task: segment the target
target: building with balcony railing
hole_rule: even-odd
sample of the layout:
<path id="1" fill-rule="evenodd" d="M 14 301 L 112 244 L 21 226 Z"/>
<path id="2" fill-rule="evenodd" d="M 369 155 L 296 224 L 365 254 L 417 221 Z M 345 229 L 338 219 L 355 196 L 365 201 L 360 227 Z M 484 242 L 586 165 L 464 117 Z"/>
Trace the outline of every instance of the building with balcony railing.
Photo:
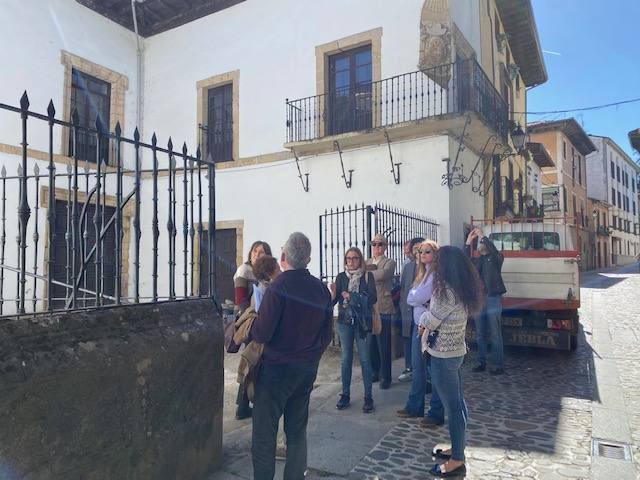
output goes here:
<path id="1" fill-rule="evenodd" d="M 607 225 L 611 227 L 610 248 L 613 264 L 622 265 L 635 261 L 637 256 L 640 252 L 640 232 L 637 227 L 640 217 L 640 204 L 637 180 L 640 170 L 640 166 L 619 146 L 609 137 L 589 135 L 597 150 L 586 157 L 589 175 L 588 179 L 589 195 L 598 200 L 608 205 L 608 218 Z"/>
<path id="2" fill-rule="evenodd" d="M 291 230 L 307 232 L 316 248 L 310 268 L 318 273 L 319 216 L 336 205 L 386 203 L 395 211 L 412 211 L 436 221 L 440 243 L 463 244 L 469 217 L 491 218 L 503 205 L 518 214 L 533 205 L 531 160 L 516 153 L 512 133 L 526 127 L 526 90 L 547 81 L 546 72 L 530 0 L 419 0 L 393 3 L 367 0 L 313 2 L 238 0 L 216 2 L 197 0 L 182 2 L 59 0 L 49 8 L 11 0 L 10 14 L 1 19 L 3 29 L 22 39 L 4 51 L 14 74 L 1 80 L 0 103 L 14 105 L 26 89 L 35 112 L 43 112 L 50 98 L 58 106 L 57 117 L 69 123 L 72 111 L 78 110 L 82 129 L 89 129 L 99 114 L 112 132 L 118 123 L 128 139 L 137 124 L 142 142 L 150 145 L 153 132 L 165 145 L 170 134 L 175 145 L 201 146 L 202 157 L 216 161 L 216 225 L 200 225 L 217 229 L 216 247 L 222 272 L 217 284 L 230 284 L 234 267 L 242 261 L 251 242 L 259 238 L 280 246 Z M 74 154 L 93 172 L 97 155 L 106 159 L 110 169 L 116 164 L 113 149 L 98 151 L 92 140 L 73 142 L 66 128 L 52 137 L 54 160 L 61 175 Z M 0 117 L 0 156 L 5 163 L 16 162 L 20 127 Z M 30 140 L 29 153 L 33 158 L 48 159 L 49 139 L 45 133 Z M 148 239 L 143 234 L 140 263 L 152 262 Z M 181 200 L 160 199 L 159 211 L 174 211 Z M 141 168 L 152 169 L 152 150 L 140 153 Z M 406 239 L 398 231 L 385 231 L 396 248 Z M 178 167 L 172 190 L 182 196 L 182 170 Z M 142 177 L 142 196 L 151 195 L 150 178 Z M 124 169 L 133 169 L 136 160 L 129 155 L 122 159 Z M 27 30 L 41 32 L 38 38 L 20 33 Z M 181 225 L 183 212 L 177 211 L 175 221 Z M 160 178 L 160 188 L 167 190 L 166 179 Z M 57 188 L 69 191 L 69 185 L 58 183 Z"/>
<path id="3" fill-rule="evenodd" d="M 588 234 L 589 213 L 587 191 L 588 173 L 586 163 L 586 156 L 595 151 L 595 147 L 587 134 L 575 119 L 570 118 L 562 120 L 530 123 L 527 129 L 530 135 L 531 141 L 541 144 L 549 154 L 553 164 L 542 168 L 543 202 L 546 217 L 567 217 L 582 231 L 580 250 L 583 259 L 594 259 L 593 251 L 595 247 Z"/>

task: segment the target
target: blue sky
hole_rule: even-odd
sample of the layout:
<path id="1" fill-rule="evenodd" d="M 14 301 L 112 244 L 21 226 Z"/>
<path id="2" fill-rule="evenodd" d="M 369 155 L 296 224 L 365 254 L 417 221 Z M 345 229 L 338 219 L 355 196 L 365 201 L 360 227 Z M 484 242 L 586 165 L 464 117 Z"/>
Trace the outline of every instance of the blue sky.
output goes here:
<path id="1" fill-rule="evenodd" d="M 527 111 L 550 111 L 604 104 L 640 97 L 640 38 L 638 31 L 640 24 L 640 0 L 611 0 L 607 2 L 600 0 L 532 0 L 539 35 L 549 79 L 546 83 L 529 90 Z M 627 135 L 629 131 L 640 127 L 640 101 L 622 106 L 590 111 L 548 115 L 528 115 L 528 121 L 545 120 L 573 117 L 582 125 L 587 133 L 610 137 L 638 162 L 640 156 L 632 150 Z"/>

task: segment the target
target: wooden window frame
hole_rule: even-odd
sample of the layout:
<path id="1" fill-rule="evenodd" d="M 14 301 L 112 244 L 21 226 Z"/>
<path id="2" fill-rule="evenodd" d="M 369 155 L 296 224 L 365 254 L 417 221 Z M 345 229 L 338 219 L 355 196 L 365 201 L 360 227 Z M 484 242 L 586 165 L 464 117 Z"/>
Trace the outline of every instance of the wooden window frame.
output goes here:
<path id="1" fill-rule="evenodd" d="M 239 135 L 240 113 L 239 105 L 240 85 L 240 69 L 227 72 L 218 74 L 196 82 L 197 98 L 197 117 L 196 134 L 197 142 L 200 146 L 203 157 L 206 159 L 208 154 L 206 144 L 203 134 L 202 126 L 207 124 L 208 106 L 208 90 L 227 85 L 232 83 L 232 160 L 223 162 L 221 164 L 233 165 L 240 160 L 239 151 Z"/>

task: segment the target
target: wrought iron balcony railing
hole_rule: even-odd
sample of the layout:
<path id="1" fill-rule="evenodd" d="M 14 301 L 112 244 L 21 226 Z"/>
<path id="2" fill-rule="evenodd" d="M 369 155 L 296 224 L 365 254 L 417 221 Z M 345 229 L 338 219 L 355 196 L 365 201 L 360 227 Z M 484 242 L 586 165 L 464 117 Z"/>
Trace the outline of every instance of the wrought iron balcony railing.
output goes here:
<path id="1" fill-rule="evenodd" d="M 470 59 L 403 74 L 378 81 L 366 83 L 300 99 L 286 101 L 287 142 L 309 141 L 332 135 L 381 128 L 428 118 L 473 111 L 489 126 L 505 139 L 508 132 L 508 106 L 475 59 Z"/>

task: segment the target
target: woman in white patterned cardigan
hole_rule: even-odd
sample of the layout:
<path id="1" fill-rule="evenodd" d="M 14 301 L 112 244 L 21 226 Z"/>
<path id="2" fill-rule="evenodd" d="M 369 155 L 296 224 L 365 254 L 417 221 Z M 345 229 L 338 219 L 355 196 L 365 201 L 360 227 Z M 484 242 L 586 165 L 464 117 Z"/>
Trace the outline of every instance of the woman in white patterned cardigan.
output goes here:
<path id="1" fill-rule="evenodd" d="M 464 462 L 465 436 L 468 414 L 462 390 L 461 368 L 467 349 L 465 339 L 467 318 L 482 309 L 483 288 L 476 269 L 462 250 L 456 247 L 446 246 L 439 249 L 433 268 L 434 280 L 434 290 L 429 310 L 423 314 L 420 320 L 423 328 L 422 339 L 423 350 L 431 356 L 431 371 L 433 386 L 437 391 L 445 407 L 452 447 L 446 450 L 438 449 L 432 452 L 435 457 L 448 460 L 442 464 L 437 464 L 430 470 L 434 475 L 442 477 L 463 475 L 467 472 Z"/>

